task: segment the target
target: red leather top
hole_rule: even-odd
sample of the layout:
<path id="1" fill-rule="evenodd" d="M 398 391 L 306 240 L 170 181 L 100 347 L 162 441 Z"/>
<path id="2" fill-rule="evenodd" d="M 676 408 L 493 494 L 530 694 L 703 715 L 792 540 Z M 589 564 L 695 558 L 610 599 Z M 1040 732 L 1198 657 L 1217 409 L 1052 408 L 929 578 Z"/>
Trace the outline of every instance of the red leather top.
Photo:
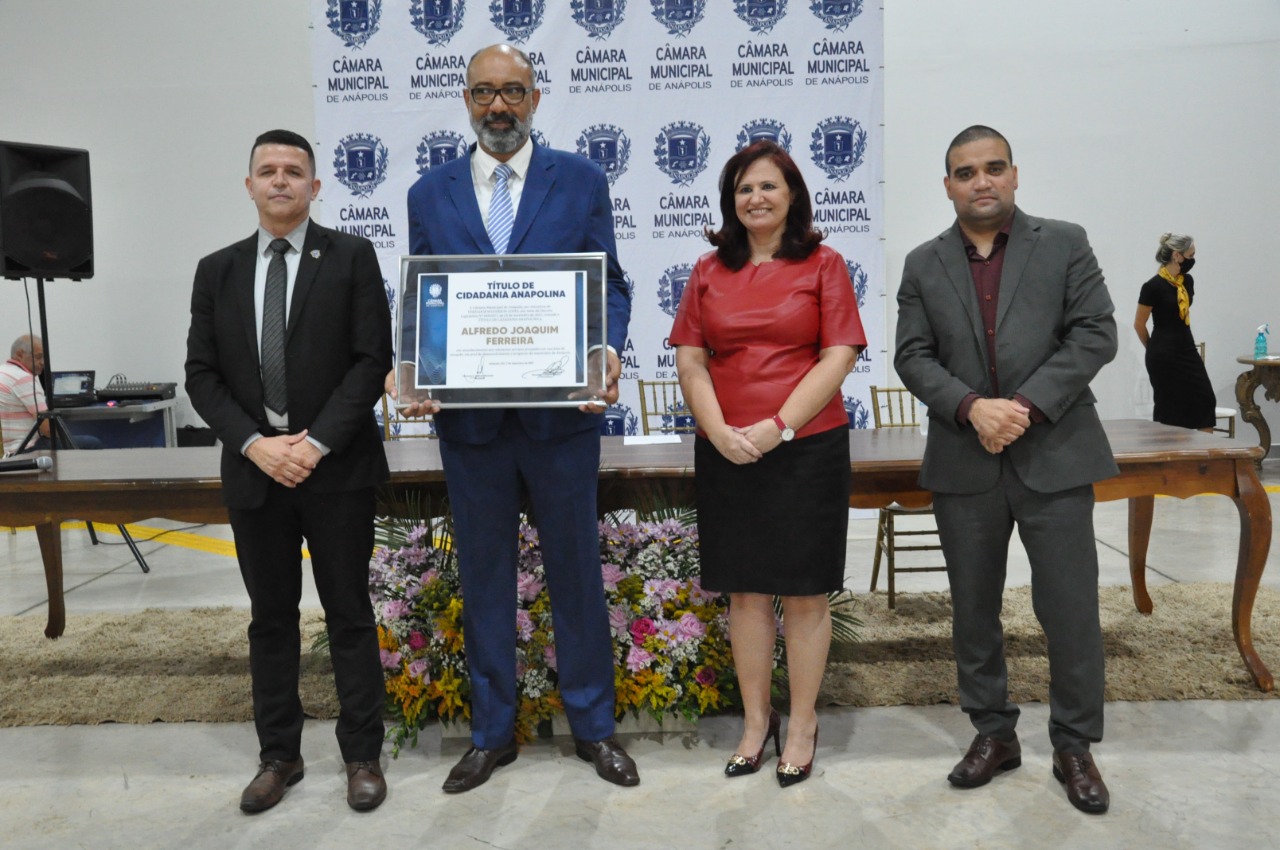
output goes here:
<path id="1" fill-rule="evenodd" d="M 866 341 L 847 267 L 839 253 L 822 244 L 806 260 L 776 260 L 732 272 L 719 261 L 714 251 L 699 258 L 685 287 L 669 339 L 670 343 L 710 349 L 708 367 L 725 421 L 732 426 L 745 427 L 775 415 L 803 377 L 817 362 L 820 349 L 838 345 L 865 346 Z M 838 392 L 826 406 L 795 435 L 800 438 L 849 424 Z"/>

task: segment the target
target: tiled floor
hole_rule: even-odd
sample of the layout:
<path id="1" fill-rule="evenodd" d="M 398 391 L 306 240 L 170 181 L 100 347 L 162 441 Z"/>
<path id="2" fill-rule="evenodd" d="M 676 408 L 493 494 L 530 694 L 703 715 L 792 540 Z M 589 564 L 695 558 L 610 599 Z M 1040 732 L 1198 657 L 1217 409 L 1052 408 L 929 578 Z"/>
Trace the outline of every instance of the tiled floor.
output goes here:
<path id="1" fill-rule="evenodd" d="M 624 739 L 643 773 L 640 788 L 619 790 L 598 780 L 565 738 L 537 742 L 483 787 L 465 795 L 445 796 L 438 787 L 467 742 L 434 732 L 386 766 L 391 795 L 378 812 L 357 816 L 343 802 L 344 784 L 330 722 L 309 722 L 303 741 L 308 774 L 275 810 L 252 818 L 238 813 L 237 796 L 255 768 L 256 742 L 251 724 L 194 724 L 0 729 L 0 748 L 9 767 L 0 780 L 0 844 L 7 848 L 203 848 L 421 846 L 456 848 L 629 847 L 747 848 L 766 847 L 1112 847 L 1213 848 L 1278 846 L 1280 839 L 1280 700 L 1108 704 L 1106 741 L 1094 749 L 1113 795 L 1112 812 L 1097 819 L 1075 812 L 1050 774 L 1045 705 L 1023 706 L 1024 766 L 981 789 L 957 791 L 944 778 L 973 733 L 954 706 L 823 710 L 816 777 L 783 792 L 768 774 L 727 782 L 719 772 L 738 736 L 738 721 L 731 717 L 705 719 L 693 733 L 633 734 Z M 247 604 L 224 527 L 206 527 L 140 544 L 153 570 L 144 576 L 123 545 L 90 546 L 84 530 L 64 531 L 68 622 L 89 611 Z M 1159 498 L 1149 559 L 1151 583 L 1232 580 L 1239 522 L 1234 506 L 1223 497 L 1205 496 L 1183 501 Z M 30 617 L 33 640 L 40 638 L 45 612 L 44 580 L 33 531 L 0 532 L 0 615 Z M 1126 507 L 1108 502 L 1095 510 L 1103 584 L 1128 584 Z M 874 524 L 861 518 L 850 525 L 847 585 L 861 593 L 869 582 Z M 899 592 L 946 588 L 944 574 L 900 576 Z M 1280 461 L 1269 460 L 1263 473 L 1274 511 L 1280 500 Z M 1009 584 L 1027 583 L 1029 573 L 1015 542 Z M 1267 586 L 1280 586 L 1273 539 Z M 1273 669 L 1280 666 L 1280 649 L 1258 647 Z M 140 524 L 157 530 L 179 526 L 157 520 Z M 102 528 L 104 542 L 119 539 Z M 317 605 L 310 587 L 305 604 Z"/>

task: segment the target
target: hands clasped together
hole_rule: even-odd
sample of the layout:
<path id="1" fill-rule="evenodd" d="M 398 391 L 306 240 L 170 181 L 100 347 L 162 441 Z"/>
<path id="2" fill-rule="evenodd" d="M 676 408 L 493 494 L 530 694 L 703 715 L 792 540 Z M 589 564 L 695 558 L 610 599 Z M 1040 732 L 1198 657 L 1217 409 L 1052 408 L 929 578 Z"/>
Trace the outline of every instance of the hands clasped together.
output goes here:
<path id="1" fill-rule="evenodd" d="M 1014 400 L 1008 399 L 977 399 L 970 408 L 969 420 L 977 432 L 982 445 L 990 454 L 997 454 L 1024 434 L 1031 424 L 1030 409 Z"/>
<path id="2" fill-rule="evenodd" d="M 286 434 L 258 439 L 251 443 L 245 451 L 246 456 L 274 480 L 283 486 L 294 488 L 308 477 L 323 456 L 322 452 L 306 438 L 308 432 L 305 430 L 296 434 Z"/>
<path id="3" fill-rule="evenodd" d="M 772 419 L 765 419 L 746 427 L 727 426 L 707 436 L 721 454 L 735 464 L 753 463 L 761 459 L 765 454 L 780 445 L 782 441 L 781 433 Z"/>

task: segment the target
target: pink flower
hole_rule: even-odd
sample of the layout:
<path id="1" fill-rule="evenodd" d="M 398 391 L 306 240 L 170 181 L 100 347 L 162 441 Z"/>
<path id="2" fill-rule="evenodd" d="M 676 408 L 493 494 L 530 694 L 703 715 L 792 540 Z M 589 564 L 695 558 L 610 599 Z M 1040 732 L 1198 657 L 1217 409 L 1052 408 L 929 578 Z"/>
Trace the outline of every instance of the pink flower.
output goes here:
<path id="1" fill-rule="evenodd" d="M 634 673 L 644 669 L 647 665 L 653 661 L 653 655 L 637 645 L 633 645 L 629 651 L 626 663 L 629 670 Z"/>
<path id="2" fill-rule="evenodd" d="M 678 622 L 663 618 L 658 618 L 655 622 L 656 632 L 665 644 L 669 645 L 673 645 L 686 639 L 679 631 Z"/>
<path id="3" fill-rule="evenodd" d="M 695 679 L 699 685 L 706 687 L 714 684 L 717 680 L 717 676 L 714 670 L 707 665 L 698 669 L 695 675 Z"/>
<path id="4" fill-rule="evenodd" d="M 628 631 L 628 626 L 629 612 L 625 605 L 618 605 L 610 608 L 608 613 L 610 626 L 614 633 L 620 636 Z"/>
<path id="5" fill-rule="evenodd" d="M 385 620 L 392 621 L 407 618 L 411 612 L 410 606 L 404 600 L 388 600 L 383 607 L 383 615 Z"/>
<path id="6" fill-rule="evenodd" d="M 527 641 L 531 638 L 534 630 L 534 626 L 532 620 L 528 611 L 524 609 L 517 609 L 515 617 L 518 635 L 519 639 Z"/>
<path id="7" fill-rule="evenodd" d="M 409 663 L 408 667 L 408 671 L 410 675 L 416 678 L 420 678 L 424 684 L 429 684 L 431 679 L 429 673 L 429 661 L 426 659 L 417 659 Z"/>
<path id="8" fill-rule="evenodd" d="M 675 598 L 681 585 L 678 581 L 671 579 L 649 579 L 644 582 L 643 588 L 646 600 L 656 601 L 665 601 Z"/>
<path id="9" fill-rule="evenodd" d="M 415 631 L 410 634 L 408 641 L 409 649 L 416 650 L 420 650 L 427 646 L 428 641 L 424 635 L 420 632 Z"/>
<path id="10" fill-rule="evenodd" d="M 391 670 L 398 670 L 401 662 L 401 653 L 391 651 L 381 648 L 380 653 L 381 663 L 384 669 Z"/>
<path id="11" fill-rule="evenodd" d="M 681 640 L 695 639 L 699 639 L 705 636 L 706 632 L 706 627 L 696 615 L 691 612 L 687 612 L 680 617 L 677 623 L 677 633 Z"/>
<path id="12" fill-rule="evenodd" d="M 557 665 L 556 654 L 554 645 L 546 645 L 543 650 L 545 665 L 552 670 L 558 670 Z"/>
<path id="13" fill-rule="evenodd" d="M 532 572 L 520 571 L 517 576 L 517 589 L 519 598 L 526 602 L 530 602 L 534 600 L 545 586 L 544 582 L 539 581 Z"/>
<path id="14" fill-rule="evenodd" d="M 716 592 L 703 590 L 700 584 L 700 579 L 696 577 L 691 580 L 689 597 L 691 602 L 695 604 L 704 604 L 718 598 L 720 594 Z"/>
<path id="15" fill-rule="evenodd" d="M 635 644 L 643 644 L 645 638 L 650 635 L 655 634 L 657 630 L 652 620 L 646 617 L 641 617 L 633 621 L 630 626 L 630 631 Z"/>
<path id="16" fill-rule="evenodd" d="M 616 591 L 618 583 L 626 577 L 626 573 L 620 568 L 614 564 L 604 563 L 602 566 L 602 575 L 604 586 L 607 591 Z"/>

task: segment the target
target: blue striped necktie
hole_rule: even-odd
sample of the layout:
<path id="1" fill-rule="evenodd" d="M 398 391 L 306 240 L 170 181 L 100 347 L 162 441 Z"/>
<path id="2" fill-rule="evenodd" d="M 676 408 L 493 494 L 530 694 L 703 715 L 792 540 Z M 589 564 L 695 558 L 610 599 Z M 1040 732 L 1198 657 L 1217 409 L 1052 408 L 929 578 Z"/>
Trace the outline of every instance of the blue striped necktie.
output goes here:
<path id="1" fill-rule="evenodd" d="M 514 212 L 508 182 L 514 171 L 508 164 L 502 163 L 494 170 L 495 182 L 493 194 L 490 201 L 487 230 L 496 255 L 506 253 L 513 226 Z"/>

